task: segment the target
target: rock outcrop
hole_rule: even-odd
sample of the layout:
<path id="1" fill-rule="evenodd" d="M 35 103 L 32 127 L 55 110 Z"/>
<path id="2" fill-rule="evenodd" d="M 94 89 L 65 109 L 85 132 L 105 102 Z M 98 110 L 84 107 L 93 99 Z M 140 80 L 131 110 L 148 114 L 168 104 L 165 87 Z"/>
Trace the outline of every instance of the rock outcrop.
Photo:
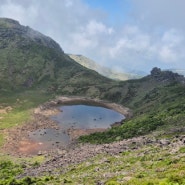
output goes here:
<path id="1" fill-rule="evenodd" d="M 179 82 L 185 84 L 185 78 L 184 76 L 177 73 L 171 72 L 173 71 L 163 71 L 159 68 L 156 67 L 152 69 L 151 72 L 151 77 L 158 81 L 164 82 L 165 81 L 170 81 Z"/>

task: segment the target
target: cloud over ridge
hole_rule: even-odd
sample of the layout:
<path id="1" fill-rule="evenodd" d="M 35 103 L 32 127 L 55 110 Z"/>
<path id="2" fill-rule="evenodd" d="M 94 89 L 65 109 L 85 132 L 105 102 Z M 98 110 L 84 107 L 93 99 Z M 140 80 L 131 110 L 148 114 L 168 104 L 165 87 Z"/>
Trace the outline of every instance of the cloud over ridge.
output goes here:
<path id="1" fill-rule="evenodd" d="M 32 27 L 56 40 L 61 46 L 66 53 L 82 54 L 106 66 L 121 70 L 138 70 L 149 71 L 152 67 L 157 66 L 165 69 L 168 68 L 185 68 L 185 23 L 183 19 L 185 16 L 185 12 L 182 7 L 185 7 L 185 1 L 179 0 L 162 0 L 133 0 L 129 1 L 131 7 L 128 12 L 124 13 L 125 6 L 123 2 L 128 0 L 122 1 L 123 10 L 120 14 L 121 15 L 128 18 L 121 23 L 119 21 L 112 24 L 112 20 L 109 22 L 109 14 L 114 14 L 116 10 L 110 12 L 100 8 L 95 8 L 88 4 L 86 0 L 64 0 L 55 2 L 51 0 L 47 0 L 43 1 L 39 0 L 0 0 L 0 16 L 16 19 L 22 24 Z"/>

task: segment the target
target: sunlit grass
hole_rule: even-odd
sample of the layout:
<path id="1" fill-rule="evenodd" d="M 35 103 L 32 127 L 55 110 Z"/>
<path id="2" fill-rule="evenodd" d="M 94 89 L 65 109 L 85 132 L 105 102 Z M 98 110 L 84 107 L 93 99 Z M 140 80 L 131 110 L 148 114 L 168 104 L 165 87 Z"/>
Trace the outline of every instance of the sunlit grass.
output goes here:
<path id="1" fill-rule="evenodd" d="M 4 94 L 1 99 L 1 101 L 0 106 L 5 109 L 7 108 L 5 107 L 10 107 L 10 110 L 7 110 L 6 113 L 0 115 L 1 116 L 0 123 L 0 130 L 7 129 L 23 124 L 28 121 L 31 120 L 32 116 L 33 109 L 40 105 L 41 104 L 47 101 L 54 96 L 51 95 L 46 93 L 41 92 L 43 91 L 29 90 L 31 91 L 27 91 L 19 93 L 14 93 L 16 94 L 10 93 Z M 4 138 L 3 133 L 0 133 L 0 147 L 4 142 Z"/>
<path id="2" fill-rule="evenodd" d="M 28 110 L 24 110 L 26 111 L 13 111 L 5 115 L 4 117 L 0 122 L 0 129 L 11 128 L 11 127 L 19 125 L 23 123 L 29 119 L 30 117 L 30 112 L 32 111 Z"/>
<path id="3" fill-rule="evenodd" d="M 4 136 L 1 132 L 0 134 L 0 147 L 3 145 L 4 141 Z"/>

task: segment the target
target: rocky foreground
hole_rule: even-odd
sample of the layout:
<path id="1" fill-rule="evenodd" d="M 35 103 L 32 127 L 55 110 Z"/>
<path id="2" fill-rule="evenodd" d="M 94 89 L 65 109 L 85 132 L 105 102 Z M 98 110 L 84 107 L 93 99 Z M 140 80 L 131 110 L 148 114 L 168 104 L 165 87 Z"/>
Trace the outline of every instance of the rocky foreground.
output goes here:
<path id="1" fill-rule="evenodd" d="M 123 183 L 133 178 L 140 178 L 146 170 L 155 170 L 155 173 L 163 173 L 164 179 L 169 170 L 174 169 L 173 164 L 184 162 L 185 153 L 183 152 L 185 147 L 185 135 L 183 135 L 185 130 L 179 128 L 179 129 L 166 133 L 158 131 L 149 135 L 137 137 L 131 139 L 127 139 L 108 144 L 103 144 L 95 145 L 78 143 L 75 139 L 68 147 L 64 148 L 56 147 L 50 150 L 43 150 L 34 154 L 44 157 L 44 162 L 33 165 L 30 166 L 27 162 L 22 162 L 24 167 L 24 172 L 16 178 L 20 178 L 28 176 L 33 177 L 53 176 L 63 180 L 63 182 L 67 182 L 66 178 L 70 178 L 77 184 L 87 184 L 82 182 L 87 176 L 94 181 L 90 183 L 88 178 L 87 180 L 88 184 L 106 184 L 106 180 L 115 177 L 121 177 L 117 181 Z M 28 140 L 28 132 L 44 128 L 53 128 L 58 129 L 57 124 L 49 119 L 49 116 L 58 113 L 56 106 L 62 103 L 74 103 L 69 97 L 60 97 L 55 100 L 47 103 L 39 107 L 33 111 L 33 119 L 24 125 L 7 131 L 7 142 L 4 147 L 3 150 L 11 154 L 21 157 L 29 157 L 33 155 L 32 151 L 36 149 L 41 149 L 42 146 L 38 143 L 33 143 Z M 115 104 L 100 102 L 97 99 L 94 103 L 98 104 L 103 103 L 105 107 L 112 105 L 112 109 L 117 107 L 117 111 L 127 111 L 127 117 L 132 115 L 130 110 L 119 105 Z M 73 99 L 77 103 L 81 100 L 76 97 Z M 84 102 L 88 99 L 83 99 Z M 168 169 L 168 164 L 171 167 Z M 97 183 L 93 183 L 97 180 Z M 171 137 L 166 137 L 168 135 Z"/>
<path id="2" fill-rule="evenodd" d="M 70 148 L 67 150 L 54 150 L 48 155 L 43 153 L 48 160 L 39 166 L 25 169 L 25 173 L 18 177 L 31 176 L 41 176 L 45 174 L 54 175 L 59 175 L 69 170 L 72 165 L 75 169 L 75 165 L 98 156 L 108 155 L 116 157 L 120 155 L 125 152 L 133 152 L 133 154 L 145 147 L 156 148 L 161 148 L 161 150 L 166 150 L 169 155 L 174 154 L 179 151 L 181 147 L 185 146 L 185 135 L 175 136 L 169 139 L 156 139 L 156 137 L 149 135 L 151 136 L 146 136 L 134 138 L 108 144 L 95 145 L 89 144 L 79 144 Z M 107 163 L 111 162 L 106 159 L 106 158 L 102 158 L 102 163 Z M 148 152 L 143 152 L 139 154 L 144 156 Z M 180 157 L 185 156 L 185 154 L 181 154 Z M 161 158 L 160 160 L 165 160 Z"/>

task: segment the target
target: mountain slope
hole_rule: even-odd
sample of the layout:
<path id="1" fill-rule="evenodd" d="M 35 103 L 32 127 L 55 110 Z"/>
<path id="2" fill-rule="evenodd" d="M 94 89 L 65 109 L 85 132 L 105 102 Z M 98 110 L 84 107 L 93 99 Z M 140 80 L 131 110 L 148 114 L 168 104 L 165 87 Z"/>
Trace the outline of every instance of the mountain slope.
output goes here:
<path id="1" fill-rule="evenodd" d="M 124 81 L 116 81 L 110 80 L 98 74 L 97 72 L 87 69 L 74 61 L 65 54 L 57 43 L 51 39 L 27 27 L 22 26 L 16 21 L 8 19 L 0 19 L 0 112 L 0 145 L 3 145 L 3 136 L 8 137 L 7 132 L 7 128 L 11 128 L 23 123 L 30 119 L 31 110 L 46 101 L 58 95 L 74 95 L 89 96 L 95 98 L 103 99 L 126 106 L 132 109 L 133 113 L 133 117 L 125 120 L 121 126 L 109 129 L 107 132 L 81 137 L 80 141 L 84 142 L 99 143 L 109 143 L 113 141 L 118 141 L 112 144 L 94 145 L 87 144 L 81 147 L 78 145 L 70 150 L 56 150 L 52 155 L 45 153 L 33 158 L 19 157 L 7 155 L 2 151 L 0 157 L 0 184 L 104 184 L 108 185 L 113 184 L 132 184 L 130 185 L 146 184 L 151 185 L 184 184 L 185 175 L 184 171 L 185 167 L 184 153 L 185 149 L 184 145 L 185 139 L 184 135 L 185 127 L 185 77 L 169 71 L 162 71 L 158 68 L 152 69 L 151 74 L 141 79 Z M 44 120 L 34 120 L 35 127 Z M 135 137 L 148 134 L 149 132 L 151 136 Z M 85 147 L 86 151 L 86 157 L 83 156 Z M 16 129 L 15 135 L 20 130 Z M 31 173 L 25 174 L 26 170 Z M 129 140 L 124 138 L 133 138 Z M 12 145 L 8 141 L 7 144 Z"/>
<path id="2" fill-rule="evenodd" d="M 90 69 L 94 70 L 107 77 L 112 79 L 119 80 L 123 80 L 134 79 L 141 78 L 142 76 L 137 74 L 131 73 L 121 73 L 113 70 L 107 67 L 104 67 L 100 65 L 94 61 L 82 55 L 79 55 L 69 54 L 69 58 L 70 57 L 77 62 L 82 65 Z"/>
<path id="3" fill-rule="evenodd" d="M 123 82 L 120 83 L 120 86 L 122 86 L 122 90 L 113 91 L 114 86 L 105 96 L 108 99 L 126 106 L 133 110 L 133 117 L 129 120 L 125 120 L 121 126 L 119 127 L 112 128 L 107 131 L 103 133 L 95 133 L 91 135 L 87 136 L 83 136 L 79 139 L 84 142 L 99 143 L 107 143 L 115 141 L 133 137 L 143 135 L 160 128 L 166 133 L 170 132 L 174 133 L 178 130 L 183 130 L 178 133 L 184 132 L 185 122 L 185 78 L 181 75 L 174 73 L 170 71 L 162 71 L 158 68 L 154 68 L 151 72 L 151 74 L 141 79 Z"/>
<path id="4" fill-rule="evenodd" d="M 69 57 L 65 54 L 58 44 L 50 38 L 28 27 L 22 26 L 16 21 L 9 19 L 5 18 L 1 18 L 0 21 L 0 86 L 1 92 L 9 90 L 18 90 L 37 87 L 42 87 L 48 90 L 52 91 L 65 92 L 65 88 L 70 90 L 73 94 L 83 83 L 90 86 L 94 84 L 112 82 L 96 72 L 85 68 L 74 61 Z M 68 86 L 69 83 L 72 86 L 69 88 Z M 96 79 L 96 82 L 93 80 Z"/>
<path id="5" fill-rule="evenodd" d="M 32 89 L 38 92 L 38 89 L 51 94 L 88 96 L 94 98 L 104 99 L 113 102 L 118 103 L 133 109 L 134 113 L 144 112 L 153 108 L 153 100 L 149 100 L 151 96 L 159 98 L 160 92 L 171 87 L 177 87 L 173 84 L 181 84 L 184 88 L 184 77 L 175 73 L 168 71 L 162 71 L 156 67 L 150 72 L 152 74 L 140 79 L 124 81 L 114 81 L 102 76 L 94 71 L 86 68 L 77 63 L 64 53 L 58 44 L 50 38 L 45 36 L 38 32 L 28 27 L 22 26 L 16 21 L 10 19 L 2 18 L 0 21 L 0 89 L 0 94 L 5 94 L 9 91 L 15 93 L 17 91 L 21 92 L 25 90 Z M 155 92 L 159 89 L 161 89 L 159 92 Z M 145 100 L 149 101 L 149 105 Z"/>

